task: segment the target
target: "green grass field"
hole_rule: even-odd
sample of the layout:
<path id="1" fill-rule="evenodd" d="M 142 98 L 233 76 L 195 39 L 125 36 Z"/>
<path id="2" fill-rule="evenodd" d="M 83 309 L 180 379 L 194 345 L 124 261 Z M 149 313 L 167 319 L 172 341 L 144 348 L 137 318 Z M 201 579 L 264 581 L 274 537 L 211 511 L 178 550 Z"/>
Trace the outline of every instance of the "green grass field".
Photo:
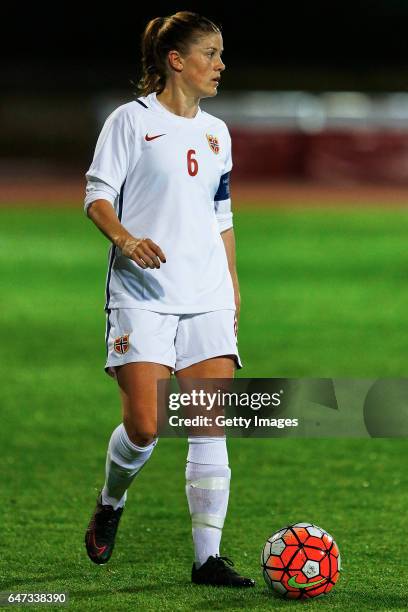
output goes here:
<path id="1" fill-rule="evenodd" d="M 0 591 L 69 591 L 71 610 L 281 610 L 303 605 L 273 598 L 264 585 L 259 565 L 260 551 L 268 535 L 289 522 L 310 520 L 331 532 L 340 546 L 344 568 L 340 581 L 328 597 L 305 603 L 309 609 L 360 610 L 400 610 L 408 607 L 405 541 L 408 498 L 408 446 L 404 439 L 269 439 L 231 439 L 230 462 L 233 472 L 229 511 L 224 531 L 222 553 L 232 557 L 240 570 L 257 579 L 256 589 L 247 592 L 192 586 L 189 582 L 192 558 L 189 516 L 184 492 L 185 440 L 161 439 L 151 461 L 132 486 L 111 563 L 102 567 L 93 566 L 84 552 L 83 537 L 103 475 L 106 446 L 113 428 L 121 419 L 116 386 L 104 373 L 104 289 L 107 243 L 79 209 L 75 210 L 4 210 L 0 212 L 1 252 L 1 417 L 0 440 L 2 451 L 1 484 Z M 359 212 L 312 210 L 291 212 L 254 210 L 236 212 L 235 220 L 242 299 L 240 350 L 245 367 L 239 374 L 245 377 L 404 377 L 407 372 L 408 341 L 407 326 L 408 213 L 376 209 Z"/>

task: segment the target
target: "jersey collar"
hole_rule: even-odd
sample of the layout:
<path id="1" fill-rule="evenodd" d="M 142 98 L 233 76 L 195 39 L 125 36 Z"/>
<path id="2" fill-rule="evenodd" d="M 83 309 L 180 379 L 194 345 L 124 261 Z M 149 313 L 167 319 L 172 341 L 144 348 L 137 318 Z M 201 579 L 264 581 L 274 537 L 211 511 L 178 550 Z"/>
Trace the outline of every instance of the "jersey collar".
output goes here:
<path id="1" fill-rule="evenodd" d="M 178 123 L 191 124 L 195 123 L 200 120 L 202 111 L 199 106 L 195 117 L 191 118 L 184 117 L 177 115 L 166 108 L 157 100 L 156 92 L 153 92 L 146 98 L 152 109 L 164 115 L 169 119 L 173 121 Z"/>

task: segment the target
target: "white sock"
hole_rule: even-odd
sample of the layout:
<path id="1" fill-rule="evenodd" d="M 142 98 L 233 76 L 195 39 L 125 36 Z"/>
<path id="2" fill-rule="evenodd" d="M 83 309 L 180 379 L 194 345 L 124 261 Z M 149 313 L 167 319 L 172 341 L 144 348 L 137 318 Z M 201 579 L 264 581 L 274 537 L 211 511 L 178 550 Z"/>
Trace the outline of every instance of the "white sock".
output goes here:
<path id="1" fill-rule="evenodd" d="M 228 503 L 230 478 L 231 472 L 228 466 L 228 459 L 225 438 L 190 438 L 188 458 L 186 469 L 186 493 L 192 520 L 192 531 L 195 554 L 195 563 L 197 568 L 206 562 L 209 556 L 218 556 L 223 527 Z"/>
<path id="2" fill-rule="evenodd" d="M 145 447 L 141 447 L 134 444 L 129 438 L 126 432 L 124 425 L 120 424 L 113 432 L 108 447 L 106 462 L 106 478 L 102 493 L 102 504 L 107 505 L 111 505 L 115 509 L 123 507 L 126 501 L 127 494 L 126 492 L 135 477 L 150 457 L 158 440 L 156 439 L 149 445 Z"/>

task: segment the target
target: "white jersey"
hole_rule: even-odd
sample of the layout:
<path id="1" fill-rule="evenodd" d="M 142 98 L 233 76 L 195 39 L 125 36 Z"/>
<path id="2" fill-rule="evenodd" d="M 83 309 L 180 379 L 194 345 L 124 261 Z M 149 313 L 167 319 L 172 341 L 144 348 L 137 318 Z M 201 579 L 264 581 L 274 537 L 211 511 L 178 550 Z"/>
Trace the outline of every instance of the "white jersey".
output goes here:
<path id="1" fill-rule="evenodd" d="M 235 308 L 233 287 L 225 250 L 220 231 L 232 226 L 229 190 L 229 173 L 232 168 L 230 135 L 224 122 L 199 109 L 194 118 L 181 117 L 167 110 L 152 94 L 119 107 L 108 117 L 100 134 L 92 163 L 86 175 L 88 182 L 101 181 L 114 195 L 110 199 L 123 226 L 136 238 L 151 238 L 163 250 L 167 261 L 158 269 L 142 269 L 113 245 L 110 250 L 106 294 L 106 309 L 123 308 L 138 308 L 165 313 L 196 313 Z M 101 196 L 96 189 L 97 198 L 90 190 L 85 201 L 86 207 Z"/>

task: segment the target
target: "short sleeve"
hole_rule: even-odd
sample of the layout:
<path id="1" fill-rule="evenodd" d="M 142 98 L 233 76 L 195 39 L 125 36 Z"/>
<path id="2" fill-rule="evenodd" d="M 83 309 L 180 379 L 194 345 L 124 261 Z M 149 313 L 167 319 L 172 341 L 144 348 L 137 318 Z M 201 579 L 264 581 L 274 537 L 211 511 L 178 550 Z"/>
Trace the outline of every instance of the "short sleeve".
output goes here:
<path id="1" fill-rule="evenodd" d="M 88 178 L 86 188 L 86 193 L 84 201 L 84 210 L 87 215 L 90 207 L 93 202 L 99 199 L 103 199 L 109 201 L 113 206 L 115 202 L 118 195 L 117 191 L 111 187 L 111 186 L 97 178 L 88 175 Z"/>
<path id="2" fill-rule="evenodd" d="M 229 132 L 227 127 L 226 130 L 226 140 L 227 146 L 225 162 L 224 167 L 224 174 L 228 172 L 229 173 L 231 172 L 233 164 L 232 157 L 232 145 L 230 133 Z"/>
<path id="3" fill-rule="evenodd" d="M 119 193 L 127 174 L 131 161 L 131 153 L 134 148 L 134 129 L 131 122 L 127 105 L 123 105 L 115 110 L 106 120 L 98 138 L 92 163 L 86 175 L 87 180 L 91 177 L 99 179 L 114 189 Z"/>

